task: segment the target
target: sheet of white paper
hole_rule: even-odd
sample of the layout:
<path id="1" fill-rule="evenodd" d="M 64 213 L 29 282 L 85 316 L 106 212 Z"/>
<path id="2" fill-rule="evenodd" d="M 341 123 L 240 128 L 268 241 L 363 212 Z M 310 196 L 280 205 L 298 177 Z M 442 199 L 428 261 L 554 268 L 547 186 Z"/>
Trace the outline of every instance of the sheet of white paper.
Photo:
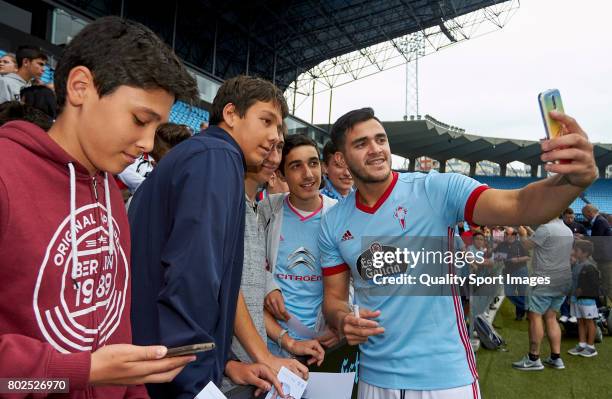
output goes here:
<path id="1" fill-rule="evenodd" d="M 283 366 L 278 373 L 277 377 L 281 383 L 282 388 L 285 395 L 285 399 L 301 399 L 303 393 L 306 387 L 307 382 Z M 267 394 L 265 399 L 276 399 L 281 397 L 276 394 L 276 389 L 273 387 Z"/>
<path id="2" fill-rule="evenodd" d="M 227 398 L 218 388 L 211 380 L 204 388 L 194 399 L 227 399 Z"/>
<path id="3" fill-rule="evenodd" d="M 331 398 L 338 399 L 349 399 L 351 398 L 355 377 L 355 372 L 343 373 L 333 373 L 311 372 L 309 374 L 308 384 L 302 398 L 305 399 L 327 399 Z"/>
<path id="4" fill-rule="evenodd" d="M 313 339 L 317 337 L 317 333 L 313 330 L 309 328 L 299 321 L 297 317 L 293 316 L 287 321 L 287 328 L 298 336 L 303 337 L 309 339 Z"/>

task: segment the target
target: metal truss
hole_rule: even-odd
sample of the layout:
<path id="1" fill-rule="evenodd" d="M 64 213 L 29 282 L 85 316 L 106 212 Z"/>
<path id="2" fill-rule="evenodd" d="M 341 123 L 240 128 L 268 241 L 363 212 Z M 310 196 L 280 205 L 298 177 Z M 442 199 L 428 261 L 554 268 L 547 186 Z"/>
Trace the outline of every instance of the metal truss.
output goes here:
<path id="1" fill-rule="evenodd" d="M 500 2 L 454 18 L 441 18 L 439 24 L 428 28 L 423 28 L 415 32 L 326 60 L 298 76 L 286 89 L 285 96 L 291 108 L 294 112 L 316 95 L 387 70 L 408 64 L 406 85 L 407 95 L 406 105 L 407 113 L 418 108 L 418 99 L 415 68 L 418 58 L 428 55 L 465 40 L 472 39 L 495 31 L 504 27 L 520 6 L 520 0 L 500 1 Z M 442 12 L 446 8 L 449 15 L 456 15 L 452 10 L 461 6 L 462 0 L 439 1 Z M 412 9 L 412 1 L 406 0 L 403 5 L 409 8 L 415 22 L 420 20 L 419 10 Z M 384 34 L 383 28 L 379 27 Z"/>

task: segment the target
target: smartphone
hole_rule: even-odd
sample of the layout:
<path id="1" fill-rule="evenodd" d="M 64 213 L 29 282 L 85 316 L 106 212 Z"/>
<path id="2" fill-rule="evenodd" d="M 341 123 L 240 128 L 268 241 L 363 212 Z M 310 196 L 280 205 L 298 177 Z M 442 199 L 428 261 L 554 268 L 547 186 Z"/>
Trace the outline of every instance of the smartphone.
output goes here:
<path id="1" fill-rule="evenodd" d="M 215 348 L 215 344 L 211 342 L 209 343 L 205 343 L 195 344 L 177 347 L 172 348 L 168 348 L 168 353 L 167 351 L 166 357 L 172 357 L 188 355 L 211 350 Z"/>
<path id="2" fill-rule="evenodd" d="M 562 135 L 562 127 L 560 123 L 550 118 L 549 113 L 551 111 L 556 111 L 564 113 L 564 110 L 559 90 L 555 89 L 551 89 L 543 92 L 538 95 L 538 99 L 547 139 L 552 139 Z"/>

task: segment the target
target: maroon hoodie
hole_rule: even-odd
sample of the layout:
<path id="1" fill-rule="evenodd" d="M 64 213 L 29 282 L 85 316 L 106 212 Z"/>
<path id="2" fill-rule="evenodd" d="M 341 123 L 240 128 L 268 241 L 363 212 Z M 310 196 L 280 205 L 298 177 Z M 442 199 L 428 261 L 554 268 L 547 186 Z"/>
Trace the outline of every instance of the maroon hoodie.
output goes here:
<path id="1" fill-rule="evenodd" d="M 121 195 L 112 179 L 101 173 L 93 177 L 42 130 L 33 124 L 17 121 L 0 126 L 0 377 L 31 378 L 69 378 L 70 394 L 11 395 L 5 397 L 134 398 L 148 398 L 144 387 L 88 386 L 91 353 L 103 345 L 131 342 L 130 309 L 130 231 Z"/>

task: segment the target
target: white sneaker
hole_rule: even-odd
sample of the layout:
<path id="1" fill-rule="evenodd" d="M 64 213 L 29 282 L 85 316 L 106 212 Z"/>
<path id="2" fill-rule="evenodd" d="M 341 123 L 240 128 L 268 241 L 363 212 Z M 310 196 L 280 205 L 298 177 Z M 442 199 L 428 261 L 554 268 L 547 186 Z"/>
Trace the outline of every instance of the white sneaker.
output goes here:
<path id="1" fill-rule="evenodd" d="M 597 356 L 598 353 L 596 349 L 595 348 L 591 348 L 587 346 L 586 348 L 579 352 L 579 355 L 585 357 L 590 357 Z"/>
<path id="2" fill-rule="evenodd" d="M 568 321 L 569 317 L 568 319 L 568 316 L 564 315 L 560 317 L 559 320 L 560 323 L 564 323 Z"/>
<path id="3" fill-rule="evenodd" d="M 576 345 L 575 347 L 568 350 L 568 353 L 575 356 L 580 355 L 581 352 L 584 351 L 585 347 L 581 347 L 580 345 Z"/>
<path id="4" fill-rule="evenodd" d="M 527 355 L 520 360 L 512 364 L 513 368 L 518 370 L 525 371 L 536 371 L 543 370 L 544 366 L 539 358 L 535 361 L 531 361 Z"/>
<path id="5" fill-rule="evenodd" d="M 572 323 L 577 323 L 577 318 L 575 316 L 571 316 L 569 319 L 569 322 Z"/>
<path id="6" fill-rule="evenodd" d="M 558 358 L 554 360 L 550 357 L 546 358 L 543 363 L 555 369 L 559 369 L 560 370 L 565 368 L 565 366 L 563 360 L 560 358 Z"/>

